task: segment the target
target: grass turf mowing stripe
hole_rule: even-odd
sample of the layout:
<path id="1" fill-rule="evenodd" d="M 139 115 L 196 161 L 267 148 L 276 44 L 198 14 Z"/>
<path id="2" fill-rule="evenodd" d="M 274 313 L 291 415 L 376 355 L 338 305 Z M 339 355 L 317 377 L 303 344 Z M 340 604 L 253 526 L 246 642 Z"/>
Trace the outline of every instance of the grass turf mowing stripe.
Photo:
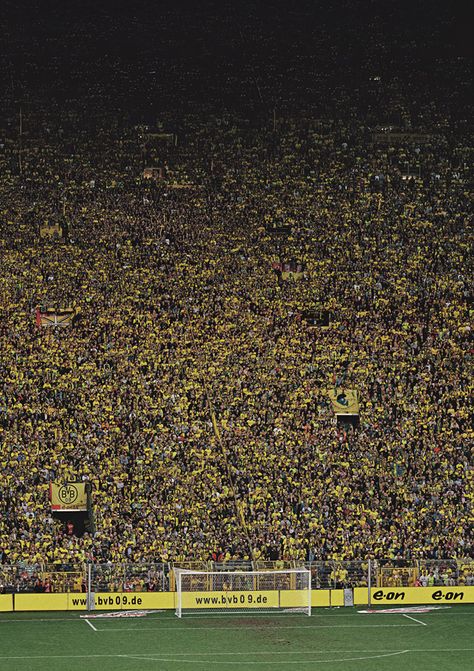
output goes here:
<path id="1" fill-rule="evenodd" d="M 294 651 L 289 652 L 277 651 L 269 651 L 263 652 L 255 651 L 251 653 L 245 652 L 207 652 L 203 653 L 195 652 L 152 653 L 132 654 L 87 654 L 67 655 L 63 654 L 59 655 L 0 655 L 0 660 L 16 660 L 75 659 L 128 658 L 132 657 L 138 659 L 146 660 L 161 654 L 168 657 L 203 656 L 211 657 L 214 656 L 236 656 L 241 655 L 246 656 L 271 655 L 306 655 L 313 654 L 317 655 L 334 654 L 350 654 L 357 653 L 361 654 L 382 653 L 385 655 L 392 655 L 404 653 L 418 654 L 433 653 L 474 652 L 474 648 L 426 648 L 424 649 L 412 649 L 388 651 L 362 649 Z"/>
<path id="2" fill-rule="evenodd" d="M 64 617 L 54 617 L 53 611 L 50 617 L 30 617 L 28 611 L 17 612 L 7 617 L 0 617 L 0 623 L 19 623 L 26 622 L 35 623 L 39 622 L 43 623 L 48 622 L 80 622 L 86 618 L 81 618 L 79 614 L 74 614 Z M 474 616 L 474 609 L 470 610 L 464 605 L 456 605 L 454 610 L 437 610 L 424 614 L 424 617 L 435 618 L 450 616 Z M 311 618 L 315 620 L 330 618 L 351 618 L 360 615 L 366 615 L 366 613 L 358 613 L 353 611 L 346 613 L 337 613 L 327 612 L 326 609 L 318 609 L 323 612 L 312 613 Z M 160 621 L 167 620 L 178 623 L 178 618 L 175 618 L 174 612 L 170 612 L 157 614 L 151 614 L 147 616 L 146 620 Z M 206 621 L 215 618 L 223 618 L 226 614 L 218 613 L 220 614 L 209 614 L 201 616 L 192 615 L 193 621 L 200 620 Z M 383 615 L 388 619 L 394 615 L 402 615 L 402 612 L 385 613 L 382 608 L 381 612 L 374 612 L 369 614 L 379 617 Z M 292 621 L 301 616 L 295 615 L 287 616 L 285 615 L 278 615 L 279 622 L 285 619 Z M 252 613 L 249 617 L 258 617 L 258 613 Z M 190 618 L 185 617 L 182 621 L 189 621 Z M 304 616 L 304 621 L 308 622 L 308 617 Z M 106 620 L 109 618 L 102 618 Z"/>

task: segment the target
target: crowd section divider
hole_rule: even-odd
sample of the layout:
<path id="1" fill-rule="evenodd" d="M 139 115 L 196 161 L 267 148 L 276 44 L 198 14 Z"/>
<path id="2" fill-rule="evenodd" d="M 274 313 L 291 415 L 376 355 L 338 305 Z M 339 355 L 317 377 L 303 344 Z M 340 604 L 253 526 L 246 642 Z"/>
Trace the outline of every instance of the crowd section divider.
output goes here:
<path id="1" fill-rule="evenodd" d="M 174 610 L 176 606 L 176 592 L 104 592 L 92 594 L 89 602 L 87 593 L 30 593 L 0 594 L 0 612 L 51 611 L 87 611 L 89 604 L 95 611 L 146 610 Z M 353 589 L 355 606 L 400 605 L 427 605 L 434 604 L 449 605 L 474 603 L 474 586 L 434 587 L 394 587 L 372 588 L 369 600 L 369 589 L 365 587 L 357 587 Z M 344 607 L 344 589 L 312 589 L 312 607 Z M 293 590 L 282 590 L 266 593 L 270 606 L 288 608 L 301 606 L 301 591 Z M 190 593 L 193 598 L 203 598 L 211 596 L 209 592 Z M 256 598 L 264 592 L 254 591 Z M 195 606 L 195 608 L 210 606 Z M 190 602 L 187 607 L 192 607 Z"/>

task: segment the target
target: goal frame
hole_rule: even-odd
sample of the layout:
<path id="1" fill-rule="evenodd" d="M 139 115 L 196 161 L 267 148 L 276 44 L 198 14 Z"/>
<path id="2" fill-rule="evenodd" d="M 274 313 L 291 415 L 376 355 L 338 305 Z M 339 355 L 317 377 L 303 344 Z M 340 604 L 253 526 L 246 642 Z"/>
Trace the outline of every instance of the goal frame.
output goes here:
<path id="1" fill-rule="evenodd" d="M 282 575 L 302 575 L 307 577 L 307 586 L 299 589 L 283 588 L 285 589 L 276 588 L 271 591 L 278 594 L 278 606 L 267 606 L 264 612 L 277 614 L 282 612 L 286 613 L 290 611 L 302 613 L 311 617 L 312 588 L 311 583 L 311 570 L 305 567 L 273 570 L 241 571 L 230 570 L 210 571 L 186 569 L 174 568 L 176 592 L 176 602 L 175 615 L 181 619 L 183 615 L 183 610 L 188 610 L 183 605 L 183 594 L 194 594 L 193 590 L 183 590 L 183 576 L 209 577 L 216 576 L 231 578 L 233 576 L 258 578 L 263 576 L 267 577 Z M 300 592 L 306 595 L 303 606 L 280 606 L 280 595 L 287 591 Z M 214 608 L 210 605 L 208 610 L 221 614 L 258 614 L 259 610 L 254 606 L 245 609 L 228 607 Z M 263 587 L 256 590 L 246 590 L 240 593 L 257 594 L 263 592 Z M 220 590 L 221 599 L 228 593 L 224 590 Z M 231 590 L 228 594 L 235 594 Z M 204 608 L 199 612 L 204 612 Z"/>

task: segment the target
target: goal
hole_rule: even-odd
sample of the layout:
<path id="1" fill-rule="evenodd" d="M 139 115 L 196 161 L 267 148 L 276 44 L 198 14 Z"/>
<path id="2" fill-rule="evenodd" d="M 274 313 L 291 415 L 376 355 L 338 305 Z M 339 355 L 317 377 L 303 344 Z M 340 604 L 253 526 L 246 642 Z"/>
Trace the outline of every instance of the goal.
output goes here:
<path id="1" fill-rule="evenodd" d="M 176 615 L 181 618 L 184 614 L 201 613 L 206 612 L 235 614 L 264 612 L 271 613 L 289 613 L 293 612 L 311 615 L 311 573 L 307 568 L 296 569 L 257 571 L 226 571 L 212 572 L 175 568 L 176 594 Z"/>

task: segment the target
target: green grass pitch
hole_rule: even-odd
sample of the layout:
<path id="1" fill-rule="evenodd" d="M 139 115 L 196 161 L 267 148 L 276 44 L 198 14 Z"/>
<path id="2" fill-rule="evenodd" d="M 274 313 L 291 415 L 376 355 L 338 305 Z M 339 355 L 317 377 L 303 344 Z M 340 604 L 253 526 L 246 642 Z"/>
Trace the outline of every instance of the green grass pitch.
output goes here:
<path id="1" fill-rule="evenodd" d="M 359 614 L 355 608 L 317 609 L 311 617 L 300 615 L 188 615 L 179 620 L 170 612 L 154 613 L 142 618 L 124 619 L 81 619 L 76 613 L 5 613 L 0 616 L 0 671 L 197 671 L 215 669 L 221 671 L 273 671 L 326 669 L 334 671 L 469 671 L 474 668 L 474 606 L 465 605 L 425 613 Z"/>

